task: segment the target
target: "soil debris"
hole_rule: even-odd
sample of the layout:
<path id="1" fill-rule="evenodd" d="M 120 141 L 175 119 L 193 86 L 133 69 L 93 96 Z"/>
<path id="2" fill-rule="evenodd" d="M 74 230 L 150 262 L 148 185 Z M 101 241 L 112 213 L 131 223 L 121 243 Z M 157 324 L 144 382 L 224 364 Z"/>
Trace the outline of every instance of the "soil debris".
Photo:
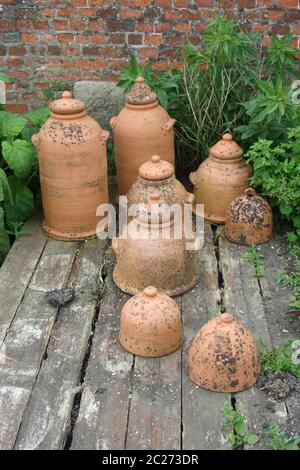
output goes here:
<path id="1" fill-rule="evenodd" d="M 297 378 L 293 375 L 289 373 L 285 373 L 277 374 L 270 373 L 264 376 L 261 376 L 257 384 L 258 388 L 266 392 L 267 398 L 267 402 L 270 407 L 278 402 L 282 402 L 296 392 L 300 392 L 300 383 Z"/>

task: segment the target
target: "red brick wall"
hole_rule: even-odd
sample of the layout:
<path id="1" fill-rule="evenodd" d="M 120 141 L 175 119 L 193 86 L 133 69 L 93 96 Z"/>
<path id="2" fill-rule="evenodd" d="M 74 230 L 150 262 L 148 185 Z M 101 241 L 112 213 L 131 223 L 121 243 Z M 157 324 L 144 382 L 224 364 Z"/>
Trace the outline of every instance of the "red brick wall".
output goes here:
<path id="1" fill-rule="evenodd" d="M 37 105 L 40 90 L 52 80 L 64 80 L 71 83 L 77 80 L 87 79 L 115 80 L 118 75 L 119 67 L 127 61 L 130 54 L 133 50 L 141 61 L 154 60 L 157 68 L 164 69 L 177 63 L 179 46 L 187 37 L 196 45 L 210 18 L 221 12 L 226 12 L 227 16 L 233 17 L 247 28 L 264 31 L 265 43 L 268 44 L 270 33 L 281 34 L 289 30 L 295 37 L 296 47 L 300 37 L 300 1 L 296 0 L 114 0 L 75 0 L 71 1 L 49 0 L 0 0 L 0 69 L 9 73 L 16 81 L 8 91 L 8 101 L 12 110 L 23 111 Z"/>

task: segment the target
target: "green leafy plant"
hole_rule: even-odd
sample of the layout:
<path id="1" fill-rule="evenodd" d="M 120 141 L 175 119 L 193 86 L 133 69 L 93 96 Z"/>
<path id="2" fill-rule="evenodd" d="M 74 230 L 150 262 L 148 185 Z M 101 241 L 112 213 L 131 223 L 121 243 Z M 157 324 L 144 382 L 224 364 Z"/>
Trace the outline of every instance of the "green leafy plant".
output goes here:
<path id="1" fill-rule="evenodd" d="M 249 251 L 243 254 L 243 259 L 254 266 L 254 273 L 253 275 L 258 279 L 264 276 L 264 268 L 263 261 L 264 257 L 262 253 L 258 250 L 256 246 L 252 246 L 249 250 Z"/>
<path id="2" fill-rule="evenodd" d="M 290 271 L 292 272 L 284 271 L 280 271 L 277 276 L 277 281 L 284 286 L 287 286 L 292 288 L 292 298 L 290 302 L 289 307 L 295 309 L 300 310 L 300 271 L 296 270 L 298 271 Z"/>
<path id="3" fill-rule="evenodd" d="M 299 212 L 300 204 L 300 127 L 296 127 L 288 131 L 286 140 L 276 146 L 272 141 L 261 139 L 254 143 L 246 154 L 247 162 L 253 166 L 254 173 L 251 179 L 251 184 L 259 189 L 264 195 L 268 196 L 272 207 L 276 209 L 280 217 L 292 224 L 293 230 L 287 234 L 288 241 L 295 243 L 300 235 L 300 216 Z"/>
<path id="4" fill-rule="evenodd" d="M 163 72 L 156 72 L 150 63 L 145 66 L 138 66 L 136 59 L 132 58 L 129 65 L 122 70 L 119 84 L 127 91 L 131 88 L 137 75 L 142 75 L 157 94 L 160 102 L 178 122 L 175 127 L 176 138 L 177 169 L 182 173 L 194 168 L 207 156 L 209 148 L 217 141 L 224 132 L 236 130 L 236 138 L 243 141 L 243 146 L 246 150 L 253 142 L 253 138 L 263 137 L 277 141 L 286 135 L 287 128 L 295 126 L 299 118 L 299 107 L 292 103 L 292 80 L 300 77 L 296 57 L 298 51 L 291 46 L 292 37 L 288 34 L 281 38 L 273 35 L 271 46 L 263 53 L 263 37 L 261 33 L 246 33 L 239 24 L 222 16 L 217 16 L 209 22 L 206 31 L 202 34 L 200 47 L 187 42 L 182 48 L 182 69 Z"/>
<path id="5" fill-rule="evenodd" d="M 0 263 L 2 262 L 10 247 L 11 241 L 16 237 L 22 234 L 21 230 L 24 222 L 30 215 L 34 207 L 34 196 L 38 189 L 38 161 L 35 147 L 31 144 L 31 137 L 33 133 L 37 131 L 49 115 L 49 110 L 46 108 L 29 113 L 24 116 L 18 114 L 5 111 L 0 111 Z"/>
<path id="6" fill-rule="evenodd" d="M 44 89 L 43 90 L 43 94 L 45 97 L 47 101 L 51 101 L 55 99 L 56 97 L 57 92 L 64 91 L 62 90 L 68 89 L 68 85 L 63 81 L 56 80 L 51 82 L 50 82 L 48 87 Z"/>
<path id="7" fill-rule="evenodd" d="M 267 433 L 269 434 L 270 438 L 269 440 L 265 441 L 265 444 L 270 447 L 274 450 L 299 450 L 300 436 L 298 435 L 291 436 L 287 436 L 284 432 L 282 432 L 278 426 L 273 424 L 268 427 Z"/>
<path id="8" fill-rule="evenodd" d="M 246 445 L 251 446 L 258 442 L 259 438 L 257 435 L 248 433 L 246 420 L 244 416 L 237 410 L 233 406 L 231 401 L 231 397 L 228 397 L 223 407 L 221 412 L 223 419 L 222 428 L 227 432 L 226 436 L 227 444 L 223 445 L 219 450 L 241 450 Z"/>
<path id="9" fill-rule="evenodd" d="M 289 83 L 284 85 L 281 78 L 277 78 L 276 81 L 258 81 L 259 90 L 259 94 L 254 98 L 244 104 L 246 114 L 250 117 L 248 124 L 237 127 L 236 131 L 241 132 L 241 138 L 250 142 L 253 137 L 268 138 L 277 141 L 285 137 L 287 133 L 287 129 L 297 122 L 298 113 L 298 109 L 292 101 L 292 95 L 293 91 Z"/>
<path id="10" fill-rule="evenodd" d="M 179 96 L 178 92 L 181 75 L 180 71 L 175 68 L 173 68 L 166 72 L 154 70 L 152 61 L 145 66 L 138 64 L 135 56 L 131 56 L 128 66 L 122 68 L 118 84 L 126 93 L 130 90 L 134 84 L 137 77 L 142 76 L 146 82 L 156 94 L 160 103 L 166 110 L 174 112 L 180 104 Z"/>
<path id="11" fill-rule="evenodd" d="M 293 359 L 296 352 L 295 347 L 298 343 L 292 339 L 287 342 L 278 345 L 272 350 L 268 350 L 265 344 L 261 340 L 260 345 L 260 358 L 261 370 L 263 375 L 267 375 L 269 373 L 278 374 L 286 372 L 292 374 L 300 380 L 300 364 L 297 364 Z"/>

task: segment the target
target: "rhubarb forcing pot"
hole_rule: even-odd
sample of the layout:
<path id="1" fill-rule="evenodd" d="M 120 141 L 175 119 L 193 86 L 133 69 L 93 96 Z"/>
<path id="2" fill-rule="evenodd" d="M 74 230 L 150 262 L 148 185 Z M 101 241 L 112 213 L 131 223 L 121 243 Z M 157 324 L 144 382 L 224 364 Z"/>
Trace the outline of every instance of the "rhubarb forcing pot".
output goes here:
<path id="1" fill-rule="evenodd" d="M 258 378 L 260 371 L 258 348 L 252 335 L 242 322 L 237 320 L 228 313 L 224 313 L 206 323 L 199 331 L 194 340 L 189 350 L 187 359 L 189 376 L 193 382 L 202 387 L 213 391 L 222 392 L 236 392 L 244 390 L 254 385 Z"/>
<path id="2" fill-rule="evenodd" d="M 237 197 L 243 194 L 245 189 L 249 186 L 249 178 L 252 173 L 251 165 L 247 165 L 243 157 L 243 151 L 237 143 L 232 138 L 231 134 L 225 134 L 221 140 L 211 148 L 209 156 L 200 166 L 197 171 L 190 174 L 190 181 L 194 184 L 195 204 L 204 204 L 204 215 L 205 219 L 213 223 L 220 224 L 225 224 L 226 211 L 231 201 Z"/>
<path id="3" fill-rule="evenodd" d="M 166 294 L 172 296 L 181 294 L 189 290 L 196 284 L 199 273 L 199 267 L 198 256 L 200 241 L 193 232 L 182 229 L 182 233 L 176 235 L 174 220 L 174 213 L 165 209 L 165 205 L 158 194 L 151 194 L 150 199 L 150 204 L 142 211 L 128 224 L 119 238 L 113 239 L 112 246 L 117 258 L 117 263 L 113 273 L 113 278 L 117 286 L 122 290 L 133 295 L 143 291 L 148 285 L 153 285 Z"/>
<path id="4" fill-rule="evenodd" d="M 95 237 L 97 224 L 105 227 L 105 219 L 96 216 L 97 207 L 101 204 L 108 203 L 108 187 L 107 174 L 106 143 L 109 133 L 105 131 L 90 117 L 86 114 L 84 102 L 72 98 L 71 92 L 65 91 L 61 99 L 54 101 L 50 104 L 51 115 L 38 134 L 33 135 L 32 140 L 37 149 L 39 157 L 40 178 L 44 213 L 44 219 L 43 228 L 47 235 L 57 240 L 81 240 Z"/>
<path id="5" fill-rule="evenodd" d="M 118 116 L 112 118 L 110 122 L 114 132 L 114 136 L 118 189 L 119 195 L 125 195 L 136 180 L 138 176 L 138 171 L 140 166 L 151 158 L 151 156 L 157 154 L 163 159 L 175 165 L 174 140 L 174 131 L 173 126 L 175 122 L 159 104 L 156 95 L 145 83 L 143 77 L 138 77 L 131 91 L 127 96 L 125 106 L 121 111 Z"/>
<path id="6" fill-rule="evenodd" d="M 245 190 L 245 194 L 233 200 L 227 209 L 225 227 L 225 237 L 230 241 L 238 244 L 247 245 L 251 245 L 260 244 L 269 241 L 272 237 L 273 232 L 272 211 L 267 201 L 256 193 L 252 187 Z"/>
<path id="7" fill-rule="evenodd" d="M 160 292 L 154 287 L 148 286 L 143 292 L 132 297 L 124 306 L 121 313 L 119 340 L 122 346 L 130 353 L 146 357 L 158 357 L 166 355 L 178 349 L 182 345 L 183 337 L 180 311 L 175 301 L 168 296 Z"/>
<path id="8" fill-rule="evenodd" d="M 183 185 L 175 178 L 174 170 L 174 166 L 170 163 L 161 159 L 159 155 L 153 155 L 150 160 L 140 166 L 138 179 L 132 186 L 127 195 L 128 199 L 128 207 L 135 205 L 147 203 L 151 194 L 158 193 L 165 203 L 171 206 L 174 204 L 192 203 L 194 199 L 194 194 L 187 192 Z"/>

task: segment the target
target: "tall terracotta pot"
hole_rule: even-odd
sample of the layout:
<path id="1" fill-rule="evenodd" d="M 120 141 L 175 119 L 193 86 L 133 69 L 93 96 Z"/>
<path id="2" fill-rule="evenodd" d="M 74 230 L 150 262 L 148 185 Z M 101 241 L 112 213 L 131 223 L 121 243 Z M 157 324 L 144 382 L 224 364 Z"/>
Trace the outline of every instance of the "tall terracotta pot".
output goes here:
<path id="1" fill-rule="evenodd" d="M 197 171 L 190 174 L 190 181 L 194 184 L 195 204 L 204 204 L 204 218 L 212 223 L 223 224 L 225 223 L 227 209 L 232 200 L 239 196 L 243 195 L 245 189 L 249 187 L 249 178 L 252 173 L 251 165 L 247 165 L 243 157 L 243 151 L 239 145 L 233 140 L 231 134 L 226 133 L 223 138 L 210 149 L 209 157 L 200 165 Z"/>
<path id="2" fill-rule="evenodd" d="M 96 215 L 97 206 L 108 202 L 107 162 L 106 157 L 106 141 L 109 135 L 108 131 L 102 130 L 98 123 L 86 114 L 84 103 L 72 98 L 71 92 L 65 91 L 61 99 L 54 101 L 50 104 L 51 115 L 38 134 L 33 135 L 32 142 L 37 148 L 39 157 L 40 177 L 44 215 L 43 229 L 51 238 L 62 240 L 81 240 L 95 237 L 97 224 L 101 221 L 105 227 L 105 221 Z"/>
<path id="3" fill-rule="evenodd" d="M 110 122 L 114 132 L 114 136 L 116 159 L 117 178 L 119 195 L 125 195 L 136 180 L 138 176 L 138 171 L 140 166 L 151 158 L 151 156 L 157 154 L 163 159 L 175 165 L 174 136 L 174 131 L 173 126 L 175 122 L 159 104 L 157 100 L 156 95 L 145 83 L 143 77 L 138 77 L 131 91 L 127 96 L 125 106 L 121 111 L 118 116 L 112 118 Z"/>

